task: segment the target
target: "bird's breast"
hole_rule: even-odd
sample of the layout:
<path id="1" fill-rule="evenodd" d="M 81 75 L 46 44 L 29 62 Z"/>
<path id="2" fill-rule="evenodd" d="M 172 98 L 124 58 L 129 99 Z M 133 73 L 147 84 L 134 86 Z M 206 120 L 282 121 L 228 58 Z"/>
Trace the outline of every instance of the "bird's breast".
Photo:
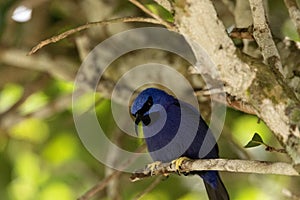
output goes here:
<path id="1" fill-rule="evenodd" d="M 187 141 L 188 134 L 186 134 L 182 129 L 180 132 L 181 116 L 180 107 L 174 107 L 172 110 L 168 109 L 167 112 L 159 112 L 149 118 L 151 118 L 151 122 L 148 126 L 144 126 L 143 128 L 145 139 L 147 144 L 148 150 L 153 160 L 156 161 L 169 162 L 183 155 L 189 146 L 184 143 Z"/>

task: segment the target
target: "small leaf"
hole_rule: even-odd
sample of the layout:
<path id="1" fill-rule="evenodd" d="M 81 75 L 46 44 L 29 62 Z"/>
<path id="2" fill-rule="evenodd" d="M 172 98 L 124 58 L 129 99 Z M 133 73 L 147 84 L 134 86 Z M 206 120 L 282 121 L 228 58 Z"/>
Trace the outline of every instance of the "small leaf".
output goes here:
<path id="1" fill-rule="evenodd" d="M 160 5 L 156 3 L 149 3 L 145 5 L 149 10 L 155 14 L 160 16 L 161 17 L 165 20 L 172 23 L 173 21 L 174 23 L 174 18 L 172 14 L 173 13 L 171 13 L 163 7 Z"/>
<path id="2" fill-rule="evenodd" d="M 260 143 L 264 143 L 262 138 L 261 137 L 258 133 L 255 133 L 252 139 L 252 141 L 259 142 Z"/>
<path id="3" fill-rule="evenodd" d="M 255 133 L 251 140 L 251 142 L 250 140 L 246 146 L 245 144 L 245 148 L 249 148 L 258 146 L 262 144 L 264 144 L 264 143 L 260 135 L 256 133 Z"/>
<path id="4" fill-rule="evenodd" d="M 246 144 L 245 147 L 246 148 L 250 148 L 258 146 L 262 144 L 262 143 L 250 140 L 252 141 L 248 142 L 247 146 Z"/>
<path id="5" fill-rule="evenodd" d="M 24 90 L 21 85 L 14 84 L 8 83 L 1 89 L 0 94 L 0 113 L 2 113 L 8 110 L 9 109 L 22 97 Z"/>

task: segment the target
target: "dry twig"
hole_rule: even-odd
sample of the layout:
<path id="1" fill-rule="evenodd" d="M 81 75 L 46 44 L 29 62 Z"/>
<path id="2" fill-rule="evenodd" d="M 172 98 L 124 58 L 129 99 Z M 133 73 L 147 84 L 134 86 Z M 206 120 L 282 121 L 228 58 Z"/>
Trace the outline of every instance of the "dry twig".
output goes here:
<path id="1" fill-rule="evenodd" d="M 231 38 L 243 39 L 247 39 L 251 40 L 255 39 L 253 37 L 253 26 L 250 26 L 246 28 L 234 28 L 229 34 Z"/>
<path id="2" fill-rule="evenodd" d="M 87 200 L 89 199 L 102 190 L 107 186 L 109 182 L 115 178 L 116 178 L 123 172 L 121 171 L 114 171 L 113 173 L 108 176 L 103 180 L 98 183 L 91 188 L 80 197 L 79 196 L 78 200 Z M 134 156 L 130 158 L 122 164 L 123 169 L 124 169 L 132 163 L 138 157 Z M 143 151 L 146 147 L 145 145 L 141 146 L 134 152 L 138 153 Z"/>
<path id="3" fill-rule="evenodd" d="M 248 160 L 238 160 L 216 159 L 200 159 L 196 160 L 185 160 L 180 167 L 179 171 L 175 168 L 175 164 L 171 162 L 169 163 L 163 163 L 156 165 L 154 170 L 147 168 L 139 170 L 133 173 L 130 179 L 134 182 L 153 175 L 162 175 L 166 176 L 172 173 L 188 173 L 194 171 L 203 171 L 203 170 L 207 171 L 211 170 L 232 172 L 245 173 L 268 174 L 272 174 L 292 176 L 299 176 L 300 174 L 294 169 L 292 164 L 281 162 L 254 161 Z"/>
<path id="4" fill-rule="evenodd" d="M 51 43 L 54 43 L 59 41 L 73 34 L 92 27 L 95 26 L 113 24 L 111 23 L 130 22 L 141 22 L 146 23 L 159 24 L 163 25 L 161 22 L 156 19 L 151 18 L 135 17 L 123 17 L 125 18 L 120 18 L 105 20 L 104 21 L 90 22 L 86 24 L 67 31 L 60 34 L 47 39 L 42 41 L 31 49 L 31 51 L 27 54 L 30 55 L 31 55 L 38 51 L 38 50 Z"/>
<path id="5" fill-rule="evenodd" d="M 138 200 L 140 199 L 146 194 L 153 190 L 161 181 L 161 177 L 157 177 L 146 189 L 137 195 L 134 199 L 134 200 Z"/>
<path id="6" fill-rule="evenodd" d="M 119 176 L 122 172 L 120 171 L 115 171 L 115 172 L 108 176 L 103 180 L 95 185 L 80 197 L 76 200 L 87 200 L 94 196 L 100 191 L 104 189 L 108 184 L 110 181 Z"/>

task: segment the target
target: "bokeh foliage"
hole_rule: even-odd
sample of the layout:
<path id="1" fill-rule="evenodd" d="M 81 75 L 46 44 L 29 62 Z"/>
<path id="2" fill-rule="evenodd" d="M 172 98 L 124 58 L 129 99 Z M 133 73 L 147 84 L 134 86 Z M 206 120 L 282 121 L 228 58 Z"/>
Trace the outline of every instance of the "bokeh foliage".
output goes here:
<path id="1" fill-rule="evenodd" d="M 101 20 L 107 18 L 132 15 L 140 16 L 144 14 L 129 3 L 122 0 L 104 1 L 89 0 L 81 1 L 68 0 L 62 1 L 54 0 L 37 2 L 28 1 L 33 10 L 33 15 L 31 20 L 25 23 L 18 23 L 11 19 L 12 12 L 17 6 L 22 5 L 25 1 L 8 0 L 0 2 L 0 140 L 0 193 L 1 199 L 14 200 L 30 200 L 34 199 L 45 200 L 55 199 L 60 200 L 69 200 L 77 198 L 112 171 L 92 157 L 82 144 L 76 132 L 73 120 L 71 102 L 71 96 L 73 89 L 73 80 L 63 74 L 54 74 L 51 70 L 43 69 L 44 64 L 64 69 L 73 77 L 81 62 L 76 43 L 75 36 L 44 48 L 38 54 L 24 60 L 31 61 L 27 63 L 17 55 L 26 55 L 32 46 L 41 40 L 89 21 Z M 266 143 L 272 146 L 280 147 L 265 124 L 255 116 L 245 114 L 228 108 L 224 130 L 220 140 L 220 157 L 280 161 L 289 161 L 286 155 L 275 153 L 266 152 L 263 147 L 256 147 L 249 150 L 242 147 L 251 140 L 254 133 L 259 133 Z M 300 181 L 296 178 L 279 176 L 263 175 L 222 173 L 223 177 L 232 199 L 244 200 L 263 199 L 283 199 L 282 189 L 287 189 L 299 194 Z M 144 196 L 143 200 L 154 199 L 169 200 L 173 199 L 188 200 L 198 199 L 206 196 L 203 185 L 197 177 L 180 177 L 172 176 L 157 185 L 152 191 Z M 102 127 L 114 143 L 126 149 L 135 150 L 142 142 L 131 138 L 123 138 L 122 133 L 116 126 L 110 110 L 110 100 L 102 94 L 87 94 L 81 103 L 83 107 L 90 106 L 97 100 L 96 110 Z M 147 188 L 155 178 L 135 183 L 129 183 L 129 174 L 123 173 L 117 180 L 117 186 L 113 188 L 116 192 L 111 196 L 108 188 L 99 193 L 94 199 L 132 199 Z M 275 35 L 279 37 L 288 36 L 295 40 L 300 40 L 293 26 L 288 18 L 287 11 L 279 0 L 272 0 L 270 4 L 270 12 L 274 21 L 278 20 L 282 26 L 274 28 Z M 96 28 L 80 34 L 91 38 L 93 47 L 115 31 L 131 28 L 137 26 L 133 24 Z M 148 8 L 169 21 L 173 20 L 172 15 L 151 1 L 146 1 Z M 233 20 L 226 9 L 219 15 L 225 20 L 224 24 L 234 24 Z M 13 56 L 15 60 L 8 59 L 6 54 Z M 104 14 L 99 14 L 104 10 L 108 11 Z M 276 18 L 277 14 L 284 17 Z"/>

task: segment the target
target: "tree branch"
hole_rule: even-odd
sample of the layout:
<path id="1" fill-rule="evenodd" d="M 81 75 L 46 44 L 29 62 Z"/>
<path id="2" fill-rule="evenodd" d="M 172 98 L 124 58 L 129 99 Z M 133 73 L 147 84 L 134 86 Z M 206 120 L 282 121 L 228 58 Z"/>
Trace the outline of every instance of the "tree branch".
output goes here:
<path id="1" fill-rule="evenodd" d="M 106 177 L 87 191 L 84 194 L 78 198 L 76 199 L 79 200 L 87 200 L 93 197 L 99 192 L 105 188 L 106 188 L 110 181 L 111 181 L 121 175 L 122 171 L 120 170 L 121 171 L 116 171 L 112 172 L 109 176 Z M 133 156 L 131 157 L 121 165 L 124 169 L 136 160 L 137 156 Z M 138 147 L 135 152 L 138 153 L 144 151 L 144 150 L 146 146 L 145 145 L 141 145 L 143 146 Z"/>
<path id="2" fill-rule="evenodd" d="M 162 175 L 166 176 L 170 174 L 187 173 L 197 171 L 209 171 L 211 170 L 222 171 L 240 173 L 245 173 L 268 174 L 272 174 L 292 176 L 299 176 L 300 174 L 294 169 L 292 164 L 281 162 L 256 161 L 246 160 L 238 160 L 216 159 L 200 159 L 196 160 L 184 160 L 181 166 L 179 171 L 176 169 L 175 164 L 171 162 L 169 163 L 163 163 L 156 165 L 155 169 L 153 170 L 148 167 L 138 170 L 131 175 L 130 180 L 133 182 L 155 175 Z"/>
<path id="3" fill-rule="evenodd" d="M 284 74 L 279 54 L 274 41 L 272 38 L 271 30 L 270 29 L 265 15 L 265 11 L 262 0 L 249 0 L 252 14 L 254 30 L 253 28 L 253 35 L 255 39 L 261 50 L 264 60 L 265 63 L 276 69 L 283 75 L 285 75 Z"/>
<path id="4" fill-rule="evenodd" d="M 159 177 L 157 178 L 143 191 L 137 195 L 134 199 L 135 200 L 139 200 L 146 194 L 150 192 L 161 182 L 161 178 Z"/>
<path id="5" fill-rule="evenodd" d="M 87 200 L 91 198 L 96 195 L 99 191 L 103 190 L 109 183 L 110 181 L 119 176 L 122 172 L 120 171 L 114 171 L 113 173 L 108 176 L 103 180 L 98 183 L 88 190 L 88 191 L 78 198 L 76 199 L 79 200 Z"/>
<path id="6" fill-rule="evenodd" d="M 185 0 L 186 3 L 174 4 L 175 11 L 175 23 L 180 33 L 185 36 L 194 51 L 196 57 L 198 56 L 195 47 L 195 42 L 205 50 L 212 61 L 217 68 L 220 76 L 216 75 L 215 71 L 205 70 L 213 78 L 223 82 L 225 86 L 226 92 L 237 99 L 247 103 L 254 109 L 257 114 L 268 126 L 285 149 L 295 164 L 300 164 L 300 140 L 299 123 L 300 103 L 291 89 L 284 82 L 281 75 L 276 70 L 268 67 L 259 61 L 239 52 L 226 32 L 224 26 L 217 16 L 216 10 L 214 8 L 211 1 L 207 0 L 197 1 L 199 0 Z"/>

